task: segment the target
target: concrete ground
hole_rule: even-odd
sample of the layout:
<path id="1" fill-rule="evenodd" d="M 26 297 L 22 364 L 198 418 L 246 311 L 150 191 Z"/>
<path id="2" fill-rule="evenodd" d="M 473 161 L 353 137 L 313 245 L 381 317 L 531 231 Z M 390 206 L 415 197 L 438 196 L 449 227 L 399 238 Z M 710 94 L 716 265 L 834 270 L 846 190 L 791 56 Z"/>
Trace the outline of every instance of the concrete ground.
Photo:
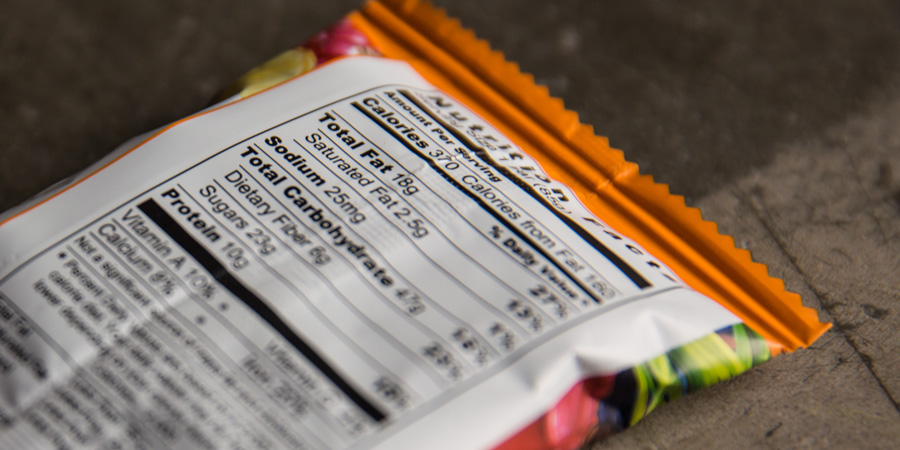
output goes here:
<path id="1" fill-rule="evenodd" d="M 892 0 L 689 1 L 635 0 L 627 2 L 442 0 L 438 2 L 545 84 L 632 160 L 698 208 L 778 276 L 835 327 L 810 348 L 778 358 L 740 377 L 661 408 L 642 423 L 602 444 L 599 448 L 896 448 L 900 439 L 900 238 L 900 25 L 900 4 Z M 151 2 L 32 0 L 5 0 L 0 20 L 0 210 L 5 210 L 94 161 L 130 137 L 165 124 L 203 107 L 215 92 L 255 64 L 294 45 L 355 7 L 358 1 L 259 0 L 218 2 L 161 0 Z"/>

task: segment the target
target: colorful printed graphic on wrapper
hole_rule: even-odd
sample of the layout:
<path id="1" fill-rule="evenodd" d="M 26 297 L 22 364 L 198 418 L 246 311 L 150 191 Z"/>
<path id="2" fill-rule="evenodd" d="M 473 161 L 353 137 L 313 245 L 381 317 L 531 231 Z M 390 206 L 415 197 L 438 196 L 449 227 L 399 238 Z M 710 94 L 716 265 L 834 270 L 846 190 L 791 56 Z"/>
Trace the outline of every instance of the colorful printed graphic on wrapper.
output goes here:
<path id="1" fill-rule="evenodd" d="M 238 95 L 242 98 L 252 95 L 289 79 L 307 72 L 328 61 L 341 56 L 362 55 L 381 55 L 372 46 L 369 40 L 362 32 L 355 28 L 349 20 L 344 19 L 316 35 L 300 46 L 282 53 L 248 72 L 217 96 L 215 103 Z"/>
<path id="2" fill-rule="evenodd" d="M 577 448 L 591 448 L 594 443 L 637 423 L 657 407 L 695 391 L 734 377 L 771 358 L 774 354 L 763 337 L 742 323 L 725 328 L 645 362 L 633 368 L 616 374 L 588 379 L 576 386 L 549 412 L 494 450 L 538 450 L 550 448 L 560 450 L 573 450 Z"/>

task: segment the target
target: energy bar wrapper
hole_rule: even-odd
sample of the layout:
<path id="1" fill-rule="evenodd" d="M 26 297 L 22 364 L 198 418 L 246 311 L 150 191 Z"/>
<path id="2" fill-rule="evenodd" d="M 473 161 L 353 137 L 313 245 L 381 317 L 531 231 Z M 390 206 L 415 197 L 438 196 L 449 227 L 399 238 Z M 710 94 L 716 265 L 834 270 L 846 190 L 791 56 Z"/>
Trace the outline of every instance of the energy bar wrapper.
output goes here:
<path id="1" fill-rule="evenodd" d="M 0 218 L 0 448 L 281 448 L 576 449 L 634 424 L 661 404 L 739 374 L 777 354 L 810 344 L 828 328 L 800 300 L 678 197 L 645 175 L 529 77 L 438 9 L 416 0 L 374 0 L 328 29 L 248 73 L 205 110 L 129 142 L 93 166 Z"/>

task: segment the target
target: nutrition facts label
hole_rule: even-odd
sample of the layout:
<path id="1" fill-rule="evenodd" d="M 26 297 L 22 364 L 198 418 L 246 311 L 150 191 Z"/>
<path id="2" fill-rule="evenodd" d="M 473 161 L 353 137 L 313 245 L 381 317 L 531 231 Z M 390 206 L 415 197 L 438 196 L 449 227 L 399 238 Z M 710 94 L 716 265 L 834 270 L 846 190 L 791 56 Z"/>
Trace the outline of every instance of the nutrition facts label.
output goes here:
<path id="1" fill-rule="evenodd" d="M 0 372 L 31 388 L 3 394 L 0 415 L 11 405 L 29 403 L 22 395 L 43 396 L 24 416 L 29 426 L 60 445 L 124 447 L 261 448 L 337 448 L 349 446 L 417 411 L 439 408 L 455 392 L 464 391 L 521 357 L 566 327 L 659 292 L 682 288 L 667 269 L 588 212 L 565 186 L 549 179 L 539 166 L 487 123 L 443 93 L 404 86 L 384 86 L 347 97 L 250 136 L 135 197 L 58 242 L 0 280 Z M 150 412 L 135 412 L 137 403 L 154 405 Z"/>

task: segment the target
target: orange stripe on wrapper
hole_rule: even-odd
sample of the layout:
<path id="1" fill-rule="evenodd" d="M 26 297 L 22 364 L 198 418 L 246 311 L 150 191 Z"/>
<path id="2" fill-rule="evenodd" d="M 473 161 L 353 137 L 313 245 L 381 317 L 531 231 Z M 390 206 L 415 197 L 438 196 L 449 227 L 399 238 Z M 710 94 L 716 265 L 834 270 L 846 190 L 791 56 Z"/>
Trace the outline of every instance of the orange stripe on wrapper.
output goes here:
<path id="1" fill-rule="evenodd" d="M 626 161 L 621 151 L 610 148 L 607 139 L 595 135 L 592 127 L 580 123 L 576 113 L 566 110 L 561 100 L 551 97 L 545 87 L 536 85 L 532 76 L 520 72 L 518 67 L 443 12 L 426 3 L 415 0 L 381 0 L 368 3 L 360 11 L 349 16 L 355 26 L 364 32 L 384 56 L 407 61 L 431 83 L 453 96 L 482 116 L 538 161 L 550 176 L 570 186 L 582 202 L 601 219 L 636 242 L 667 265 L 691 287 L 722 304 L 768 340 L 773 354 L 809 345 L 831 326 L 819 321 L 815 310 L 802 306 L 799 295 L 785 291 L 782 281 L 769 276 L 765 266 L 752 261 L 748 251 L 735 248 L 732 238 L 719 234 L 714 223 L 702 220 L 699 210 L 685 206 L 683 197 L 670 194 L 666 185 L 653 182 L 650 176 L 640 174 L 636 164 Z"/>

